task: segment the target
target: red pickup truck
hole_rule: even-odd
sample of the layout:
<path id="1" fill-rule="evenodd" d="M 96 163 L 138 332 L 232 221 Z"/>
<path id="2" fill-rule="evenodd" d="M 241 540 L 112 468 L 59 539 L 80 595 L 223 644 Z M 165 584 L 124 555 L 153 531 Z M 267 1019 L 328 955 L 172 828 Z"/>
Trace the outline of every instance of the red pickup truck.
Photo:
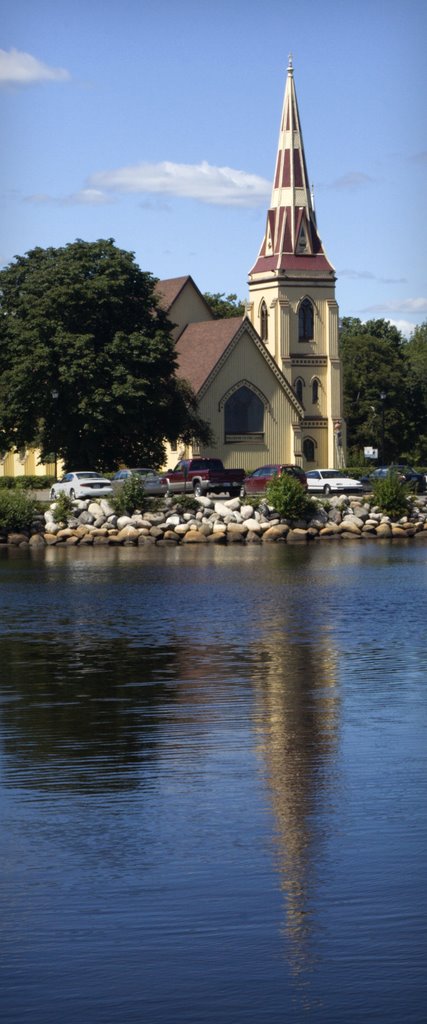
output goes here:
<path id="1" fill-rule="evenodd" d="M 180 460 L 173 470 L 166 470 L 163 475 L 167 482 L 167 493 L 170 494 L 190 492 L 197 496 L 205 495 L 212 492 L 217 493 L 227 492 L 231 494 L 239 494 L 245 475 L 244 469 L 225 469 L 221 460 L 214 458 L 195 458 Z"/>

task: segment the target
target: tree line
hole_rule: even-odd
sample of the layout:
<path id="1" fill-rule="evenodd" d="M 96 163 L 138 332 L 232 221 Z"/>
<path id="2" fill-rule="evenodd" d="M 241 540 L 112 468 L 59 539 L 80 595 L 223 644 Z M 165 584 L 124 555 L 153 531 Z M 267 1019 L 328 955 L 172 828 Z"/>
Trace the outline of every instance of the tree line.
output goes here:
<path id="1" fill-rule="evenodd" d="M 362 323 L 359 319 L 347 317 L 342 319 L 340 333 L 340 351 L 343 373 L 344 415 L 347 425 L 347 460 L 350 465 L 363 465 L 363 446 L 378 448 L 384 463 L 390 463 L 401 460 L 423 466 L 427 465 L 427 321 L 416 327 L 408 341 L 397 328 L 384 319 L 375 319 Z"/>
<path id="2" fill-rule="evenodd" d="M 119 249 L 111 238 L 90 243 L 79 240 L 62 248 L 35 248 L 0 271 L 0 451 L 30 447 L 40 448 L 42 461 L 52 461 L 53 452 L 69 467 L 112 469 L 121 463 L 162 465 L 167 441 L 211 443 L 210 427 L 199 415 L 196 396 L 190 386 L 176 376 L 176 357 L 171 324 L 157 297 L 155 277 L 139 268 L 132 253 Z M 387 320 L 371 320 L 365 323 L 353 317 L 341 321 L 340 339 L 349 465 L 362 464 L 364 446 L 383 448 L 385 461 L 404 459 L 420 465 L 427 465 L 427 322 L 416 328 L 408 341 Z M 244 315 L 245 307 L 235 294 L 204 293 L 215 318 Z"/>

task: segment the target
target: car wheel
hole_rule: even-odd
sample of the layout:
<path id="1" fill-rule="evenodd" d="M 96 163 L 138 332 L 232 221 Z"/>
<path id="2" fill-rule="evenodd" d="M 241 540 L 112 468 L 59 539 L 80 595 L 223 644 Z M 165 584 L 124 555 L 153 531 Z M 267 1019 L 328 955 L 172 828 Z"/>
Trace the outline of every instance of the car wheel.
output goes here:
<path id="1" fill-rule="evenodd" d="M 71 487 L 69 494 L 70 497 L 73 501 L 76 497 L 75 490 L 72 488 Z"/>
<path id="2" fill-rule="evenodd" d="M 54 488 L 52 486 L 50 493 L 50 498 L 52 501 L 56 499 L 56 492 Z"/>
<path id="3" fill-rule="evenodd" d="M 331 494 L 331 489 L 330 485 L 325 485 L 323 489 L 323 492 L 325 496 L 327 496 Z"/>
<path id="4" fill-rule="evenodd" d="M 195 483 L 193 486 L 194 495 L 195 497 L 199 497 L 203 496 L 203 492 L 202 487 L 200 483 Z"/>

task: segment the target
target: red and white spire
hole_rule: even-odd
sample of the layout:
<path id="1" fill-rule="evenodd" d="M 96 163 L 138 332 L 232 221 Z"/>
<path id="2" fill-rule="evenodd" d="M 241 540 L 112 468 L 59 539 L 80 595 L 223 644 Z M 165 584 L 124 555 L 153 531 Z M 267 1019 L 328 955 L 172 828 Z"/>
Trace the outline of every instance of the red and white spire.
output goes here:
<path id="1" fill-rule="evenodd" d="M 257 261 L 250 274 L 291 271 L 295 273 L 299 270 L 333 273 L 333 268 L 327 258 L 317 232 L 315 212 L 309 185 L 294 81 L 292 59 L 290 55 L 281 122 L 275 171 L 270 207 L 267 214 L 266 230 Z"/>

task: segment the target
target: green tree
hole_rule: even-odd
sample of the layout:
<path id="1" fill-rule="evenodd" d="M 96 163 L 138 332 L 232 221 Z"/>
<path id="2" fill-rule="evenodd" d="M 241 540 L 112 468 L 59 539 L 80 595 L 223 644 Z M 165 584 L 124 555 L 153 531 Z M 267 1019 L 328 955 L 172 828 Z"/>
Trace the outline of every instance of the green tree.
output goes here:
<path id="1" fill-rule="evenodd" d="M 373 320 L 362 323 L 358 318 L 343 318 L 340 334 L 340 352 L 343 368 L 344 414 L 347 424 L 348 461 L 353 464 L 363 462 L 363 447 L 369 445 L 378 448 L 385 461 L 397 461 L 411 441 L 411 431 L 408 414 L 407 367 L 404 354 L 404 345 L 402 334 L 386 320 Z M 384 426 L 384 452 L 382 453 L 383 422 Z M 386 398 L 381 401 L 380 394 L 385 392 Z"/>
<path id="2" fill-rule="evenodd" d="M 230 318 L 236 316 L 244 316 L 245 312 L 245 303 L 237 298 L 237 294 L 231 293 L 226 296 L 225 293 L 215 293 L 205 292 L 204 297 L 210 308 L 215 319 Z"/>
<path id="3" fill-rule="evenodd" d="M 136 266 L 134 254 L 118 249 L 112 239 L 90 243 L 79 240 L 62 248 L 37 248 L 16 259 L 0 273 L 0 444 L 2 448 L 32 445 L 40 448 L 43 460 L 55 450 L 68 466 L 113 468 L 120 462 L 161 464 L 164 456 L 164 439 L 174 441 L 179 437 L 188 442 L 195 438 L 205 443 L 210 440 L 210 428 L 198 415 L 196 398 L 190 386 L 175 377 L 176 362 L 171 326 L 155 295 L 156 279 Z"/>
<path id="4" fill-rule="evenodd" d="M 413 460 L 420 465 L 427 465 L 427 321 L 415 328 L 409 339 L 404 345 L 403 349 L 407 370 L 407 385 L 409 396 L 410 421 L 412 426 L 413 441 L 412 446 Z"/>
<path id="5" fill-rule="evenodd" d="M 281 518 L 285 518 L 294 521 L 300 519 L 307 519 L 315 514 L 317 507 L 313 498 L 309 496 L 298 480 L 291 475 L 283 474 L 279 476 L 274 476 L 267 485 L 266 492 L 267 502 L 272 505 Z"/>

